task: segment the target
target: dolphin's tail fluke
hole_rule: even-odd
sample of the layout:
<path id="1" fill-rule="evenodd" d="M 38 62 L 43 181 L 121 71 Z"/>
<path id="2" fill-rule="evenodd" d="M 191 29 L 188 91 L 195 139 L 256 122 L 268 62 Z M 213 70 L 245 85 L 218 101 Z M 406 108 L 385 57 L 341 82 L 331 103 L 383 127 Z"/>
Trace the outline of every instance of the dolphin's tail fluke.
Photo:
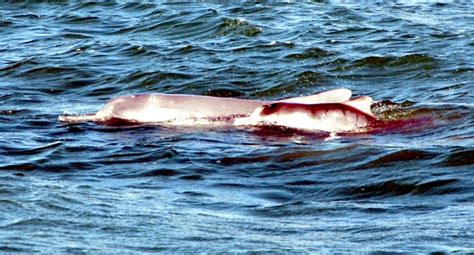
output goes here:
<path id="1" fill-rule="evenodd" d="M 57 119 L 61 122 L 67 122 L 71 123 L 80 122 L 97 122 L 101 120 L 101 118 L 97 117 L 96 114 L 88 114 L 84 115 L 60 115 Z"/>

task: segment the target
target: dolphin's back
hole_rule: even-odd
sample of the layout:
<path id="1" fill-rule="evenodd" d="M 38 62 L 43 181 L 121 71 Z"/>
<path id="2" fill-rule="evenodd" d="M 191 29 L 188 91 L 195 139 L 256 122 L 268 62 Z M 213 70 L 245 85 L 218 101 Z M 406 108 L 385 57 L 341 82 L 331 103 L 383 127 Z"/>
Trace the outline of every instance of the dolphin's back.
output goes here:
<path id="1" fill-rule="evenodd" d="M 208 119 L 247 115 L 254 111 L 263 102 L 243 99 L 222 98 L 203 96 L 177 95 L 153 94 L 143 94 L 145 95 L 128 96 L 120 97 L 111 101 L 95 114 L 100 117 L 107 118 L 111 117 L 132 120 L 142 123 L 155 122 L 167 122 L 179 120 L 194 119 Z"/>

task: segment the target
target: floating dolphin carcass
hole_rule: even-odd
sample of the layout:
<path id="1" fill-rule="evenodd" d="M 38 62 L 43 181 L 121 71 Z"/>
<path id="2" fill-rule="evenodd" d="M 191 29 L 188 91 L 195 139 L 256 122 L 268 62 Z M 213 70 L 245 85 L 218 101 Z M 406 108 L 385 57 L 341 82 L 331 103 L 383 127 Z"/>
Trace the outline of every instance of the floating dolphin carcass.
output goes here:
<path id="1" fill-rule="evenodd" d="M 110 101 L 95 114 L 79 115 L 59 115 L 59 122 L 84 122 L 89 121 L 109 125 L 128 125 L 148 123 L 175 125 L 231 125 L 240 127 L 251 126 L 279 126 L 310 131 L 345 132 L 356 132 L 368 127 L 378 121 L 371 111 L 372 98 L 363 96 L 351 99 L 352 93 L 349 89 L 335 89 L 308 96 L 298 97 L 274 101 L 265 101 L 192 95 L 147 94 L 119 97 Z"/>

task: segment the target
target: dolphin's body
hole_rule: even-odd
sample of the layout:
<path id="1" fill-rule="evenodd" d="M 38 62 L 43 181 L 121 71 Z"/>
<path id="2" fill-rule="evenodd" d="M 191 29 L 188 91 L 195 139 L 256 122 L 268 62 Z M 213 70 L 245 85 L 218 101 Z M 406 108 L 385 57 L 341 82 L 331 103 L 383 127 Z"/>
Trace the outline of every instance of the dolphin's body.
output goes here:
<path id="1" fill-rule="evenodd" d="M 148 94 L 129 96 L 123 96 L 112 100 L 95 114 L 72 116 L 59 116 L 59 120 L 63 122 L 75 122 L 92 121 L 112 125 L 120 124 L 155 123 L 178 125 L 226 125 L 245 126 L 274 125 L 307 130 L 338 132 L 355 131 L 368 126 L 376 120 L 369 108 L 373 100 L 369 97 L 361 97 L 351 100 L 351 91 L 346 89 L 336 89 L 309 96 L 292 98 L 276 101 L 264 101 L 203 96 L 184 95 Z"/>

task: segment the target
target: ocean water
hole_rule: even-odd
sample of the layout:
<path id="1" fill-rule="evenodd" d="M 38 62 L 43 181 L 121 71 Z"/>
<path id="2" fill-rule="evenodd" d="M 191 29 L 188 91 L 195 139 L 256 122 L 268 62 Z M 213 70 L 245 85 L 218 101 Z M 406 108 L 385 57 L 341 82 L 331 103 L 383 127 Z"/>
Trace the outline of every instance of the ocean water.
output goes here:
<path id="1" fill-rule="evenodd" d="M 267 253 L 364 252 L 474 252 L 474 8 L 471 1 L 390 1 L 374 2 L 326 1 L 304 2 L 202 2 L 198 3 L 110 1 L 99 2 L 67 1 L 1 1 L 0 9 L 0 253 L 131 253 L 258 252 Z M 328 137 L 322 134 L 273 129 L 253 130 L 153 126 L 109 127 L 92 123 L 66 124 L 57 122 L 60 114 L 93 113 L 113 97 L 142 93 L 174 93 L 270 100 L 309 94 L 341 87 L 352 89 L 355 95 L 369 95 L 377 101 L 372 108 L 379 118 L 393 120 L 423 117 L 429 119 L 375 133 Z"/>

